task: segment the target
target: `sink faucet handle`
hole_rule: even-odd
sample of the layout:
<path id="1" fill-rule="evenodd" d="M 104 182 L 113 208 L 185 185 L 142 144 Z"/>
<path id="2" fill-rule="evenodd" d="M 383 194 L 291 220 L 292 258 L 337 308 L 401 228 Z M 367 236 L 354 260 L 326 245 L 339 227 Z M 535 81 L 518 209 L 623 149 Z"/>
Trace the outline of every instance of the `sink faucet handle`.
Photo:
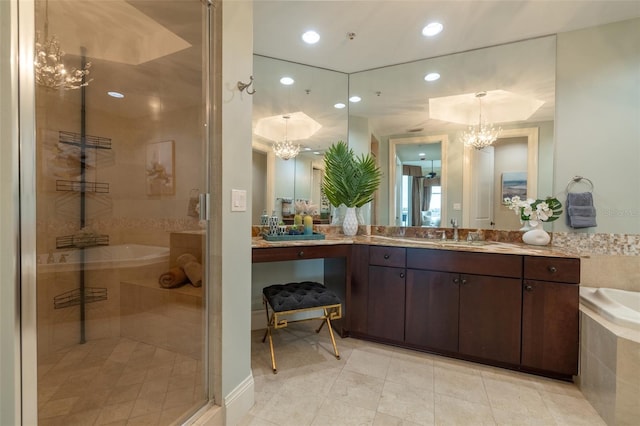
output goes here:
<path id="1" fill-rule="evenodd" d="M 453 228 L 454 226 L 454 228 L 458 227 L 457 219 L 453 218 L 452 218 L 450 222 Z"/>

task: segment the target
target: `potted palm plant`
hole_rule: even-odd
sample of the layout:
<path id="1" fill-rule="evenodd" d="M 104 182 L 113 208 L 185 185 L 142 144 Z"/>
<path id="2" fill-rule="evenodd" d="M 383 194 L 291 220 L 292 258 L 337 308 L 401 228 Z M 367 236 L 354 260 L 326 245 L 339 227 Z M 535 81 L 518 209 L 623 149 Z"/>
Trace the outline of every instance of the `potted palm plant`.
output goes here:
<path id="1" fill-rule="evenodd" d="M 372 200 L 375 192 L 379 186 L 382 174 L 379 167 L 377 167 L 371 154 L 356 156 L 343 140 L 331 146 L 324 156 L 325 172 L 322 188 L 324 193 L 329 201 L 335 208 L 343 204 L 347 207 L 345 218 L 343 224 L 343 234 L 351 236 L 357 234 L 358 224 L 355 208 L 361 207 Z"/>

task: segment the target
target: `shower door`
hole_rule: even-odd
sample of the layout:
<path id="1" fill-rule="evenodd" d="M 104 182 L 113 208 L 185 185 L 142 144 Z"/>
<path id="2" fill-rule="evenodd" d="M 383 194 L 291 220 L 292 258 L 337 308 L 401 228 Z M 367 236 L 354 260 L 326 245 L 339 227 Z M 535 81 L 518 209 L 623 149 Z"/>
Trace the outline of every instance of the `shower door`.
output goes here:
<path id="1" fill-rule="evenodd" d="M 37 351 L 38 424 L 172 424 L 186 419 L 207 403 L 206 313 L 208 286 L 205 261 L 208 223 L 205 210 L 208 187 L 208 81 L 210 26 L 210 6 L 199 0 L 166 1 L 158 0 L 38 0 L 35 4 L 35 131 Z"/>

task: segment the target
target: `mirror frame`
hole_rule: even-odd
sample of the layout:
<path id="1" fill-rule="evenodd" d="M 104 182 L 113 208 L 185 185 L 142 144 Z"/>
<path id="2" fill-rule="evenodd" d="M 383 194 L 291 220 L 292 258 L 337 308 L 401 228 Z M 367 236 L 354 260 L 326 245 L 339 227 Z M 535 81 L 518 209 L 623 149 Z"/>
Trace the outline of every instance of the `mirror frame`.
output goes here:
<path id="1" fill-rule="evenodd" d="M 498 139 L 502 139 L 518 137 L 527 137 L 527 198 L 537 198 L 538 178 L 538 159 L 539 127 L 527 127 L 502 130 Z M 473 168 L 473 164 L 471 160 L 471 153 L 474 148 L 465 146 L 463 153 L 463 186 L 462 184 L 463 193 L 462 227 L 468 228 L 470 226 L 471 206 L 471 179 Z"/>
<path id="2" fill-rule="evenodd" d="M 389 190 L 389 226 L 398 226 L 396 223 L 396 187 L 395 183 L 396 173 L 396 161 L 397 145 L 412 144 L 424 144 L 441 143 L 441 218 L 447 217 L 447 147 L 449 143 L 449 136 L 446 134 L 437 135 L 408 137 L 389 137 L 389 174 L 388 178 Z"/>

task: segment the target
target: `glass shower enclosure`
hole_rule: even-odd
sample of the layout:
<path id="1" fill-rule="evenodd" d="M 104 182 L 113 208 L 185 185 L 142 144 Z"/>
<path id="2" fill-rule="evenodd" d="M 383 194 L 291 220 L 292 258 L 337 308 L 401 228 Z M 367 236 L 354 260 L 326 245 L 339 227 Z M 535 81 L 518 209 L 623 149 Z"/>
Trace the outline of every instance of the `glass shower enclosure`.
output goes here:
<path id="1" fill-rule="evenodd" d="M 199 0 L 167 1 L 129 0 L 38 0 L 35 4 L 35 121 L 37 356 L 38 424 L 45 425 L 130 423 L 171 424 L 185 420 L 207 403 L 206 256 L 207 223 L 202 201 L 208 190 L 208 102 L 210 5 Z"/>

